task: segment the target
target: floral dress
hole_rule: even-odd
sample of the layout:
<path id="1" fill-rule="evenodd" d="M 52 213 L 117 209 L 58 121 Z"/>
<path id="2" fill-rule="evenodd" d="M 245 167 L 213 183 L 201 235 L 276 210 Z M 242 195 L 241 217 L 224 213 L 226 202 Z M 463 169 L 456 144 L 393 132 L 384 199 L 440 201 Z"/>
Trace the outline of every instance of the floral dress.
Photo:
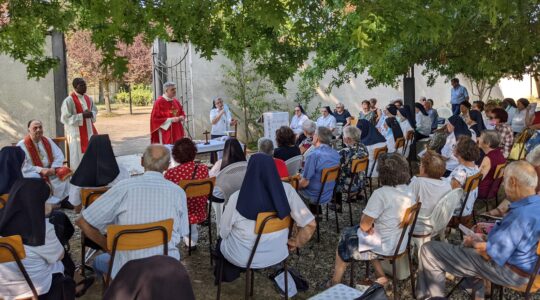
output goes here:
<path id="1" fill-rule="evenodd" d="M 208 169 L 206 165 L 198 163 L 196 165 L 194 161 L 185 163 L 170 169 L 166 171 L 165 178 L 177 184 L 182 180 L 203 179 L 207 179 L 209 176 Z M 197 224 L 203 222 L 207 217 L 207 204 L 208 196 L 202 196 L 200 197 L 195 197 L 187 198 L 187 202 L 189 221 L 190 224 Z M 194 170 L 197 165 L 197 171 Z"/>
<path id="2" fill-rule="evenodd" d="M 365 145 L 360 143 L 355 146 L 343 148 L 339 151 L 341 167 L 341 173 L 339 181 L 338 189 L 341 191 L 347 191 L 350 181 L 353 176 L 351 174 L 351 164 L 352 160 L 361 158 L 368 157 L 369 153 Z M 352 186 L 351 191 L 356 191 L 360 188 L 365 175 L 362 171 L 356 179 Z"/>

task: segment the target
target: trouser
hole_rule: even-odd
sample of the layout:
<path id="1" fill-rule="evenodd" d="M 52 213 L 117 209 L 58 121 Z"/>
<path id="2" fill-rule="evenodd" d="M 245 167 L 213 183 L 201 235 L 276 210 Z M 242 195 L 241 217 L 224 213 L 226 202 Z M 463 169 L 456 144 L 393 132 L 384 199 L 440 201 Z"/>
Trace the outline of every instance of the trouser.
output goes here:
<path id="1" fill-rule="evenodd" d="M 190 224 L 191 232 L 191 247 L 196 246 L 197 244 L 199 235 L 198 234 L 198 224 Z M 189 246 L 189 232 L 187 235 L 183 237 L 184 242 L 186 246 Z"/>
<path id="2" fill-rule="evenodd" d="M 52 280 L 51 285 L 48 292 L 38 297 L 39 300 L 71 300 L 75 299 L 75 283 L 72 278 L 61 273 L 52 274 Z"/>
<path id="3" fill-rule="evenodd" d="M 460 113 L 460 104 L 451 104 L 452 108 L 452 111 L 453 115 L 459 115 Z"/>
<path id="4" fill-rule="evenodd" d="M 528 279 L 520 276 L 513 272 L 509 267 L 505 266 L 501 267 L 491 260 L 487 261 L 472 248 L 467 248 L 442 242 L 432 241 L 423 245 L 420 251 L 418 276 L 417 285 L 417 299 L 426 299 L 430 297 L 443 297 L 445 294 L 445 273 L 449 273 L 458 277 L 464 277 L 483 278 L 488 279 L 495 284 L 506 286 L 520 286 L 527 283 Z M 479 291 L 479 298 L 483 297 L 483 287 Z"/>
<path id="5" fill-rule="evenodd" d="M 106 253 L 102 253 L 102 254 L 96 256 L 94 260 L 93 267 L 97 278 L 103 277 L 104 274 L 107 274 L 109 266 L 109 262 L 111 258 L 110 254 Z"/>

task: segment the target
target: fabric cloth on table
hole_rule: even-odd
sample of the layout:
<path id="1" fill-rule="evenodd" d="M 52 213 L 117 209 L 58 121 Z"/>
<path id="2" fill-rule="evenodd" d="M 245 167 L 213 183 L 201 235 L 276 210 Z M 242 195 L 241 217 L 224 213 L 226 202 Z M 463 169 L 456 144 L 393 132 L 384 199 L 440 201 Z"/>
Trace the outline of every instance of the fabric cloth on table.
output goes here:
<path id="1" fill-rule="evenodd" d="M 4 194 L 8 194 L 14 183 L 19 179 L 23 178 L 22 167 L 25 160 L 25 155 L 24 151 L 20 148 L 15 146 L 5 146 L 0 151 L 0 178 L 3 178 L 0 181 L 0 195 Z"/>
<path id="2" fill-rule="evenodd" d="M 321 145 L 313 149 L 311 154 L 306 157 L 302 177 L 309 180 L 309 185 L 300 191 L 308 197 L 311 203 L 316 203 L 319 195 L 322 184 L 321 180 L 323 169 L 338 166 L 340 162 L 340 157 L 337 151 L 336 151 L 326 144 L 321 144 Z M 325 184 L 323 193 L 320 199 L 320 203 L 324 204 L 330 201 L 333 193 L 335 182 L 329 182 Z"/>

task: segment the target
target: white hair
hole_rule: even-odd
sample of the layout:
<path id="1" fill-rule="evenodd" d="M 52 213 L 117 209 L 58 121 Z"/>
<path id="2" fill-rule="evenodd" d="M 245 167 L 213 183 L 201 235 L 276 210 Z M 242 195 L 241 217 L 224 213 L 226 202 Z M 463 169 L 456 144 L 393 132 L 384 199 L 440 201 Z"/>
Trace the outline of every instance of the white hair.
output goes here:
<path id="1" fill-rule="evenodd" d="M 143 165 L 146 171 L 150 171 L 163 172 L 168 169 L 170 162 L 170 152 L 164 145 L 154 144 L 147 147 L 143 155 Z"/>
<path id="2" fill-rule="evenodd" d="M 258 140 L 258 151 L 269 155 L 273 155 L 274 150 L 273 141 L 267 138 L 263 137 Z"/>
<path id="3" fill-rule="evenodd" d="M 163 84 L 163 90 L 166 91 L 167 91 L 167 89 L 172 87 L 176 87 L 176 83 L 172 82 L 167 82 Z"/>
<path id="4" fill-rule="evenodd" d="M 526 159 L 526 160 L 534 166 L 540 166 L 540 147 L 537 146 L 527 154 Z"/>
<path id="5" fill-rule="evenodd" d="M 302 129 L 309 134 L 313 134 L 315 131 L 317 127 L 316 123 L 313 121 L 309 120 L 305 120 L 302 125 Z"/>
<path id="6" fill-rule="evenodd" d="M 361 136 L 361 130 L 358 128 L 354 126 L 348 126 L 343 129 L 343 137 L 346 138 L 350 138 L 356 143 L 360 142 Z"/>
<path id="7" fill-rule="evenodd" d="M 532 188 L 536 188 L 538 183 L 538 176 L 534 168 L 531 164 L 526 161 L 515 161 L 507 166 L 505 169 L 505 175 L 504 173 L 505 183 L 510 177 L 514 177 L 517 182 L 519 187 L 522 188 L 527 187 Z"/>

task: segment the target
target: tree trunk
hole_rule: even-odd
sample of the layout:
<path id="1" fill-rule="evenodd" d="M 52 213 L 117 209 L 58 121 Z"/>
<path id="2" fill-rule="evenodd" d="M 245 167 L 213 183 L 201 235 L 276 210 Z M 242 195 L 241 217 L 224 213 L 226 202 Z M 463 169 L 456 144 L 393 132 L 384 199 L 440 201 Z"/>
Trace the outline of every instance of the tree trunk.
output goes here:
<path id="1" fill-rule="evenodd" d="M 103 85 L 103 81 L 101 80 L 99 80 L 98 87 L 99 91 L 98 92 L 98 102 L 101 103 L 99 104 L 104 103 L 104 96 Z"/>
<path id="2" fill-rule="evenodd" d="M 537 94 L 537 99 L 540 99 L 540 74 L 537 74 L 533 76 L 535 83 Z"/>
<path id="3" fill-rule="evenodd" d="M 105 81 L 104 83 L 105 87 L 104 88 L 105 92 L 104 99 L 107 113 L 111 113 L 110 93 L 110 87 L 109 82 Z"/>

